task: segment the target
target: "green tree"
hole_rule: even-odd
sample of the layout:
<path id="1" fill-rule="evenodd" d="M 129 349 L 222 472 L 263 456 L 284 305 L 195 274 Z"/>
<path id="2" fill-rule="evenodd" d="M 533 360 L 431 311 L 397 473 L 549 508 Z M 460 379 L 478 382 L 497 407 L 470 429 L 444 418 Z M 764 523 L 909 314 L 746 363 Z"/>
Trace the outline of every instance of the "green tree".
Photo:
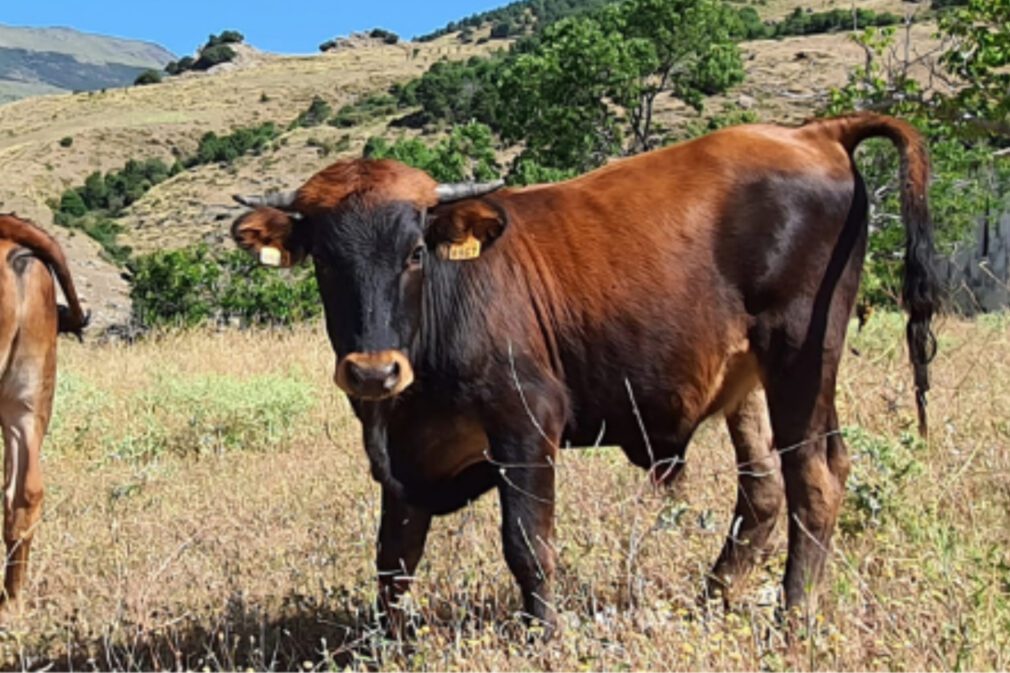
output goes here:
<path id="1" fill-rule="evenodd" d="M 394 87 L 393 91 L 402 106 L 421 105 L 424 123 L 458 124 L 476 120 L 496 128 L 500 110 L 504 107 L 499 91 L 498 83 L 504 61 L 503 57 L 498 56 L 487 59 L 475 57 L 465 62 L 438 61 L 420 78 L 405 86 Z"/>
<path id="2" fill-rule="evenodd" d="M 1010 141 L 1010 136 L 1001 134 L 1000 116 L 1010 105 L 1010 90 L 991 87 L 1004 73 L 988 70 L 1002 52 L 995 47 L 993 56 L 972 55 L 969 60 L 977 65 L 967 66 L 965 51 L 969 44 L 1005 44 L 1010 25 L 985 24 L 1007 0 L 998 0 L 993 4 L 970 1 L 965 10 L 947 10 L 961 12 L 955 31 L 962 31 L 971 15 L 962 12 L 977 10 L 975 26 L 982 35 L 947 34 L 950 21 L 941 20 L 941 37 L 948 39 L 949 51 L 941 55 L 941 63 L 950 70 L 952 81 L 960 80 L 961 87 L 952 94 L 931 89 L 910 76 L 908 66 L 898 54 L 910 51 L 897 43 L 894 28 L 870 29 L 853 37 L 867 52 L 867 64 L 853 71 L 846 86 L 832 91 L 825 113 L 834 114 L 867 109 L 898 115 L 914 123 L 928 138 L 933 171 L 930 193 L 930 202 L 939 248 L 944 251 L 973 238 L 985 217 L 1010 211 L 1010 165 L 998 148 Z M 860 151 L 858 162 L 869 184 L 878 186 L 871 193 L 871 217 L 867 273 L 861 292 L 866 302 L 894 305 L 900 295 L 905 229 L 900 225 L 899 168 L 895 154 L 889 145 L 875 140 Z M 969 69 L 958 73 L 954 64 L 976 68 L 976 79 L 967 79 Z"/>
<path id="3" fill-rule="evenodd" d="M 725 90 L 743 80 L 744 70 L 734 36 L 742 22 L 737 13 L 716 0 L 628 0 L 612 9 L 605 10 L 602 15 L 638 55 L 640 67 L 634 79 L 615 89 L 615 101 L 627 110 L 629 123 L 633 136 L 633 151 L 646 151 L 654 146 L 652 135 L 654 103 L 660 94 L 668 91 L 700 112 L 705 97 Z"/>
<path id="4" fill-rule="evenodd" d="M 655 61 L 639 42 L 631 45 L 614 29 L 605 29 L 595 18 L 562 19 L 544 31 L 542 42 L 533 52 L 517 54 L 501 75 L 500 98 L 503 102 L 499 124 L 503 138 L 509 143 L 526 142 L 522 157 L 549 167 L 584 170 L 597 166 L 622 149 L 622 132 L 615 110 L 608 102 Z"/>
<path id="5" fill-rule="evenodd" d="M 959 79 L 964 85 L 956 94 L 943 101 L 947 117 L 1001 136 L 1010 142 L 1010 0 L 969 0 L 966 5 L 949 9 L 940 16 L 940 32 L 953 40 L 953 45 L 942 55 L 941 62 L 948 72 Z"/>

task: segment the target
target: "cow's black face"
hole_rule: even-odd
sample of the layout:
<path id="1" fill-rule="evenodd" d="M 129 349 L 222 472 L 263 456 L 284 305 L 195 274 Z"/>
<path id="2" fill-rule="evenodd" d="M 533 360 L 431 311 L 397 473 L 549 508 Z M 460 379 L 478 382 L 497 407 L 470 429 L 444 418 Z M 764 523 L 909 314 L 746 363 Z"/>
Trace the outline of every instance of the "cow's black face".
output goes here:
<path id="1" fill-rule="evenodd" d="M 351 396 L 363 399 L 382 399 L 399 394 L 413 382 L 414 375 L 407 353 L 419 327 L 421 316 L 423 270 L 427 255 L 424 238 L 424 215 L 412 205 L 404 203 L 367 205 L 355 199 L 346 201 L 337 212 L 311 222 L 313 233 L 312 255 L 325 313 L 327 332 L 337 356 L 335 382 Z"/>

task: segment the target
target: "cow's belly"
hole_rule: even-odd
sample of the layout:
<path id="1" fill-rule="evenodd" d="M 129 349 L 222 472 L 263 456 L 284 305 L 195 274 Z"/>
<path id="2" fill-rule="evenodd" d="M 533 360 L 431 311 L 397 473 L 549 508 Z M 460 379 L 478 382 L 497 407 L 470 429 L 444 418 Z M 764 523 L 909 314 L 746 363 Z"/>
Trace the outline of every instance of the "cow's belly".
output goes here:
<path id="1" fill-rule="evenodd" d="M 734 407 L 745 394 L 757 384 L 757 364 L 742 328 L 733 324 L 733 329 L 724 330 L 718 339 L 700 339 L 685 343 L 665 343 L 658 336 L 653 343 L 642 343 L 614 352 L 594 354 L 595 367 L 587 368 L 568 367 L 572 414 L 566 438 L 574 447 L 595 444 L 615 444 L 630 448 L 644 442 L 644 434 L 653 442 L 666 444 L 678 448 L 687 441 L 698 425 L 708 417 Z"/>

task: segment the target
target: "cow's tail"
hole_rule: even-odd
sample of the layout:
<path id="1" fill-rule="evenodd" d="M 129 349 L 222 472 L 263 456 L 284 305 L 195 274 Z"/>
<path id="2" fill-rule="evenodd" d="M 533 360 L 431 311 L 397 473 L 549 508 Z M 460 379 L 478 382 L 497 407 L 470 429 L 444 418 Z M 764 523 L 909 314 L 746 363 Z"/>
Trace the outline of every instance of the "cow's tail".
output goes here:
<path id="1" fill-rule="evenodd" d="M 822 121 L 818 125 L 830 130 L 851 155 L 860 143 L 869 138 L 884 137 L 890 140 L 900 152 L 901 166 L 901 203 L 902 217 L 906 230 L 905 262 L 902 297 L 903 305 L 909 316 L 907 327 L 907 341 L 915 379 L 917 408 L 920 434 L 925 437 L 928 431 L 926 408 L 926 394 L 930 387 L 928 367 L 936 352 L 936 341 L 930 327 L 931 319 L 938 305 L 939 294 L 935 263 L 933 228 L 929 212 L 927 196 L 930 166 L 924 139 L 915 128 L 906 122 L 879 114 L 863 113 Z"/>
<path id="2" fill-rule="evenodd" d="M 58 306 L 58 329 L 60 333 L 75 334 L 80 340 L 90 320 L 90 313 L 85 313 L 80 304 L 64 253 L 58 243 L 44 231 L 31 223 L 10 215 L 0 215 L 0 238 L 5 238 L 31 250 L 33 254 L 45 263 L 55 275 L 68 303 L 68 307 Z"/>

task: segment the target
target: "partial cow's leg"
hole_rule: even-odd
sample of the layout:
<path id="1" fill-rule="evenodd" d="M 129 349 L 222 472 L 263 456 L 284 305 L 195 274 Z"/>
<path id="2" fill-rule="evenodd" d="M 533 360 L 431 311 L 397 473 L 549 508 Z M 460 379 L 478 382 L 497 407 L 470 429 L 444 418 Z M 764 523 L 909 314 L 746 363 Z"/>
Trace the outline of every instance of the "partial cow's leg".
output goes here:
<path id="1" fill-rule="evenodd" d="M 738 475 L 738 491 L 736 507 L 729 534 L 722 551 L 706 583 L 706 596 L 721 596 L 728 601 L 731 588 L 737 587 L 750 571 L 764 548 L 775 526 L 785 495 L 779 456 L 774 449 L 767 405 L 763 389 L 756 388 L 747 394 L 736 408 L 727 412 L 726 419 L 736 455 Z"/>
<path id="2" fill-rule="evenodd" d="M 37 414 L 31 410 L 19 405 L 6 407 L 0 412 L 5 442 L 4 538 L 6 546 L 6 565 L 4 603 L 16 601 L 19 597 L 24 584 L 33 534 L 41 516 L 43 495 L 43 485 L 40 461 L 41 446 L 46 427 L 46 414 Z"/>
<path id="3" fill-rule="evenodd" d="M 400 597 L 409 589 L 417 566 L 422 556 L 431 518 L 431 513 L 409 505 L 390 493 L 387 488 L 383 490 L 381 519 L 377 547 L 377 563 L 380 606 L 387 617 L 391 631 L 397 636 L 402 636 L 404 616 L 399 605 Z"/>
<path id="4" fill-rule="evenodd" d="M 816 421 L 804 432 L 781 433 L 783 471 L 785 479 L 789 516 L 789 550 L 785 578 L 786 608 L 808 607 L 812 613 L 816 609 L 815 590 L 820 581 L 825 561 L 829 553 L 832 534 L 845 493 L 845 484 L 849 470 L 849 460 L 845 446 L 839 433 L 831 396 L 825 394 L 819 404 L 820 408 Z"/>
<path id="5" fill-rule="evenodd" d="M 552 587 L 555 564 L 553 541 L 555 498 L 555 460 L 562 427 L 562 420 L 557 397 L 525 393 L 528 401 L 517 415 L 507 416 L 506 404 L 499 407 L 495 418 L 487 429 L 493 458 L 499 470 L 498 486 L 502 513 L 502 533 L 504 554 L 508 565 L 521 588 L 525 615 L 532 624 L 543 626 L 547 637 L 553 635 L 557 622 Z"/>

